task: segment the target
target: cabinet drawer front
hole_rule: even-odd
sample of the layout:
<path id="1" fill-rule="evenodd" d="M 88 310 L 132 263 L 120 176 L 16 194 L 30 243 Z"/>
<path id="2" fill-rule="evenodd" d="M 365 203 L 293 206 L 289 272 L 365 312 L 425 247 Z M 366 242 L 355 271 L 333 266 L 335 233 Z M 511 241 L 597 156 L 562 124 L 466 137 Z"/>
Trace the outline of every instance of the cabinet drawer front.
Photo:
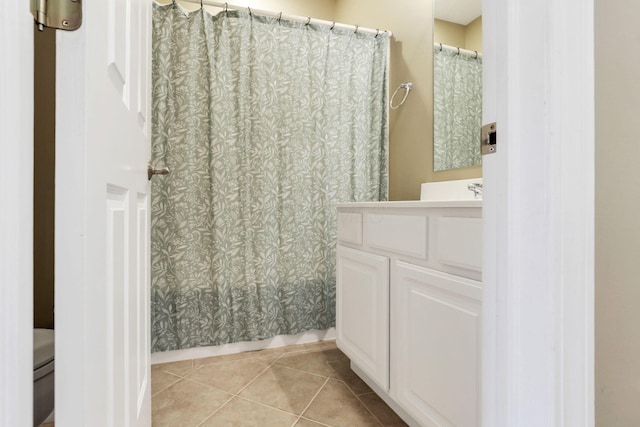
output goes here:
<path id="1" fill-rule="evenodd" d="M 337 236 L 339 241 L 361 245 L 363 243 L 362 234 L 363 223 L 362 218 L 362 213 L 343 212 L 339 212 L 337 222 Z"/>
<path id="2" fill-rule="evenodd" d="M 420 259 L 427 259 L 428 249 L 428 217 L 421 215 L 408 215 L 374 214 L 366 214 L 366 244 L 372 247 L 384 250 L 406 255 Z"/>
<path id="3" fill-rule="evenodd" d="M 437 236 L 436 253 L 435 258 L 440 263 L 449 266 L 456 267 L 478 272 L 482 272 L 482 218 L 443 217 L 437 218 Z"/>

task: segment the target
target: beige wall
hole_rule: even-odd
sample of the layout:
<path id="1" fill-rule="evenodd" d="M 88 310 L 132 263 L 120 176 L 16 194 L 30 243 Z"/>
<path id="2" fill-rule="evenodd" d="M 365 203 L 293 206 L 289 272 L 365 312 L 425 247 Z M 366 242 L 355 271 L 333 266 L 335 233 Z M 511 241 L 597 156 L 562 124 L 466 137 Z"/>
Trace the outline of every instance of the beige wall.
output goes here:
<path id="1" fill-rule="evenodd" d="M 640 14 L 640 2 L 624 1 L 595 0 L 596 110 L 596 190 L 595 223 L 596 231 L 595 254 L 595 366 L 596 426 L 640 426 L 640 220 L 640 169 L 637 162 L 640 157 L 640 129 L 637 122 L 640 117 L 640 86 L 637 79 L 640 74 L 640 56 L 635 54 L 633 47 L 640 38 L 640 28 L 637 24 L 637 18 Z"/>
<path id="2" fill-rule="evenodd" d="M 229 2 L 230 4 L 247 7 L 276 12 L 282 12 L 289 15 L 310 16 L 314 18 L 332 21 L 335 12 L 336 0 L 307 0 L 303 1 L 299 0 L 234 0 Z M 188 3 L 177 0 L 181 5 L 187 9 L 193 10 L 201 7 L 197 4 Z M 220 10 L 219 9 L 207 6 L 206 9 L 210 10 L 213 14 Z M 171 0 L 160 0 L 159 3 L 170 3 Z"/>
<path id="3" fill-rule="evenodd" d="M 468 24 L 465 28 L 465 49 L 475 51 L 482 52 L 482 17 L 480 16 L 473 21 Z"/>
<path id="4" fill-rule="evenodd" d="M 45 28 L 44 32 L 37 31 L 34 25 L 34 87 L 35 91 L 34 104 L 34 262 L 34 326 L 40 328 L 54 328 L 54 232 L 55 126 L 55 30 Z"/>
<path id="5" fill-rule="evenodd" d="M 456 47 L 482 52 L 482 17 L 480 16 L 466 26 L 438 19 L 434 20 L 434 43 L 441 43 Z"/>
<path id="6" fill-rule="evenodd" d="M 474 51 L 482 52 L 482 17 L 478 17 L 466 26 L 438 19 L 434 20 L 434 43 L 442 43 L 451 46 L 458 47 Z"/>
<path id="7" fill-rule="evenodd" d="M 465 48 L 466 44 L 466 27 L 452 22 L 435 19 L 434 22 L 434 42 L 445 44 L 451 46 Z"/>

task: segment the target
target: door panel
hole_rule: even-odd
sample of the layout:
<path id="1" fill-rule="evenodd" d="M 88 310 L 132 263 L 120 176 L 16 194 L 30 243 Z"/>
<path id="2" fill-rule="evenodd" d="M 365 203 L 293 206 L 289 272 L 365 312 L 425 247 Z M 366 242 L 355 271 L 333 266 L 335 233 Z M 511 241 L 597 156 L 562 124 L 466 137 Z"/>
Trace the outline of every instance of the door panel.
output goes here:
<path id="1" fill-rule="evenodd" d="M 393 297 L 397 313 L 394 313 L 395 349 L 392 379 L 396 400 L 409 414 L 426 426 L 441 426 L 474 427 L 480 425 L 480 353 L 481 331 L 481 287 L 479 282 L 397 261 Z"/>
<path id="2" fill-rule="evenodd" d="M 61 382 L 57 383 L 56 419 L 65 425 L 122 426 L 150 425 L 149 225 L 149 186 L 146 176 L 146 166 L 150 156 L 149 123 L 150 2 L 143 0 L 118 1 L 108 0 L 103 2 L 84 2 L 84 25 L 78 32 L 58 34 L 57 88 L 58 98 L 57 133 L 58 137 L 57 178 L 58 201 L 73 200 L 76 206 L 60 203 L 56 208 L 57 215 L 56 236 L 65 236 L 58 246 L 56 311 L 63 311 L 62 321 L 56 325 L 62 341 L 76 342 L 83 351 L 73 352 L 64 347 L 56 357 L 65 375 L 81 376 L 81 388 Z M 77 411 L 79 401 L 84 411 Z M 74 101 L 67 103 L 67 95 Z"/>

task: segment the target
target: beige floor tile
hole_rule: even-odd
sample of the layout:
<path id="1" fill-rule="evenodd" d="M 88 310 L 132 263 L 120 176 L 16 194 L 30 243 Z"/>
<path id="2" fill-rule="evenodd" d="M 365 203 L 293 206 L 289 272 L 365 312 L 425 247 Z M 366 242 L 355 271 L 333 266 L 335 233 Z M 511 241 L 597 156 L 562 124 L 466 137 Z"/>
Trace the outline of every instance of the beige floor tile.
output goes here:
<path id="1" fill-rule="evenodd" d="M 296 420 L 296 416 L 252 402 L 236 397 L 203 423 L 202 427 L 275 427 L 290 427 Z"/>
<path id="2" fill-rule="evenodd" d="M 188 360 L 184 361 L 174 362 L 152 365 L 152 371 L 162 371 L 166 372 L 183 377 L 187 375 L 196 369 L 193 364 L 193 360 Z"/>
<path id="3" fill-rule="evenodd" d="M 256 356 L 253 358 L 264 361 L 270 365 L 277 361 L 281 356 L 282 355 L 273 354 L 271 355 L 264 355 Z"/>
<path id="4" fill-rule="evenodd" d="M 374 415 L 383 426 L 388 427 L 404 427 L 408 425 L 375 393 L 369 393 L 358 397 L 362 402 Z"/>
<path id="5" fill-rule="evenodd" d="M 347 356 L 338 349 L 336 348 L 319 348 L 315 350 L 310 350 L 307 352 L 320 355 L 330 362 L 340 360 L 348 360 Z"/>
<path id="6" fill-rule="evenodd" d="M 232 396 L 227 393 L 199 384 L 186 380 L 182 380 L 153 397 L 152 402 L 152 422 L 154 427 L 173 427 L 178 426 L 183 427 L 196 426 L 204 420 L 227 401 Z"/>
<path id="7" fill-rule="evenodd" d="M 175 375 L 164 371 L 158 370 L 153 370 L 151 374 L 151 389 L 152 395 L 154 395 L 179 381 L 181 377 Z"/>
<path id="8" fill-rule="evenodd" d="M 306 351 L 305 345 L 293 345 L 291 346 L 286 346 L 266 349 L 253 351 L 252 354 L 255 358 L 256 357 L 279 356 L 284 354 L 291 353 Z"/>
<path id="9" fill-rule="evenodd" d="M 241 352 L 243 353 L 238 353 L 211 357 L 205 358 L 194 359 L 194 366 L 199 366 L 220 363 L 233 361 L 246 359 L 252 357 L 252 352 Z"/>
<path id="10" fill-rule="evenodd" d="M 241 396 L 251 400 L 295 414 L 301 414 L 326 380 L 321 377 L 291 369 L 283 366 L 273 365 L 252 382 L 249 386 L 240 393 Z"/>
<path id="11" fill-rule="evenodd" d="M 310 352 L 287 354 L 282 355 L 275 364 L 289 367 L 311 373 L 327 377 L 329 377 L 335 373 L 329 362 L 334 360 L 335 355 L 331 354 L 329 357 L 321 351 L 319 352 Z"/>
<path id="12" fill-rule="evenodd" d="M 307 418 L 326 424 L 337 427 L 347 426 L 370 427 L 379 427 L 380 423 L 341 381 L 331 379 L 328 381 L 303 415 Z"/>
<path id="13" fill-rule="evenodd" d="M 307 343 L 303 344 L 303 345 L 306 350 L 327 349 L 333 349 L 337 348 L 335 340 L 326 340 L 324 341 L 315 342 L 311 343 Z"/>
<path id="14" fill-rule="evenodd" d="M 204 421 L 203 426 L 291 426 L 294 422 L 297 427 L 337 427 L 346 426 L 361 427 L 374 426 L 403 427 L 407 425 L 350 369 L 348 358 L 336 347 L 334 340 L 200 359 L 152 366 L 153 426 L 195 426 Z M 296 415 L 307 408 L 303 415 L 296 423 Z M 241 395 L 232 397 L 236 392 Z"/>
<path id="15" fill-rule="evenodd" d="M 300 418 L 296 424 L 295 423 L 295 427 L 323 427 L 328 426 L 325 424 L 317 423 L 317 422 L 303 418 Z"/>
<path id="16" fill-rule="evenodd" d="M 359 395 L 369 393 L 371 393 L 373 390 L 351 370 L 349 358 L 336 361 L 329 362 L 335 372 L 332 377 L 343 381 L 351 390 L 355 395 Z"/>
<path id="17" fill-rule="evenodd" d="M 238 392 L 270 365 L 268 362 L 254 358 L 249 358 L 230 362 L 207 365 L 201 367 L 187 377 L 188 379 L 212 386 L 234 394 Z"/>

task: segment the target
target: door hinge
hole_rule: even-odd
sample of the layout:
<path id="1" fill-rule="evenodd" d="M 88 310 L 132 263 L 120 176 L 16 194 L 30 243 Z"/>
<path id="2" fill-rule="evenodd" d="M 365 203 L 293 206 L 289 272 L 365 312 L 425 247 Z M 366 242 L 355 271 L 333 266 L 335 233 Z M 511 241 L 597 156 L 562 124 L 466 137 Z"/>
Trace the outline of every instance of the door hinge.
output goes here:
<path id="1" fill-rule="evenodd" d="M 41 32 L 44 27 L 66 30 L 70 31 L 78 29 L 82 23 L 82 0 L 31 0 L 30 7 L 31 12 Z"/>
<path id="2" fill-rule="evenodd" d="M 497 151 L 497 125 L 495 122 L 482 126 L 481 131 L 481 155 L 492 154 Z"/>

